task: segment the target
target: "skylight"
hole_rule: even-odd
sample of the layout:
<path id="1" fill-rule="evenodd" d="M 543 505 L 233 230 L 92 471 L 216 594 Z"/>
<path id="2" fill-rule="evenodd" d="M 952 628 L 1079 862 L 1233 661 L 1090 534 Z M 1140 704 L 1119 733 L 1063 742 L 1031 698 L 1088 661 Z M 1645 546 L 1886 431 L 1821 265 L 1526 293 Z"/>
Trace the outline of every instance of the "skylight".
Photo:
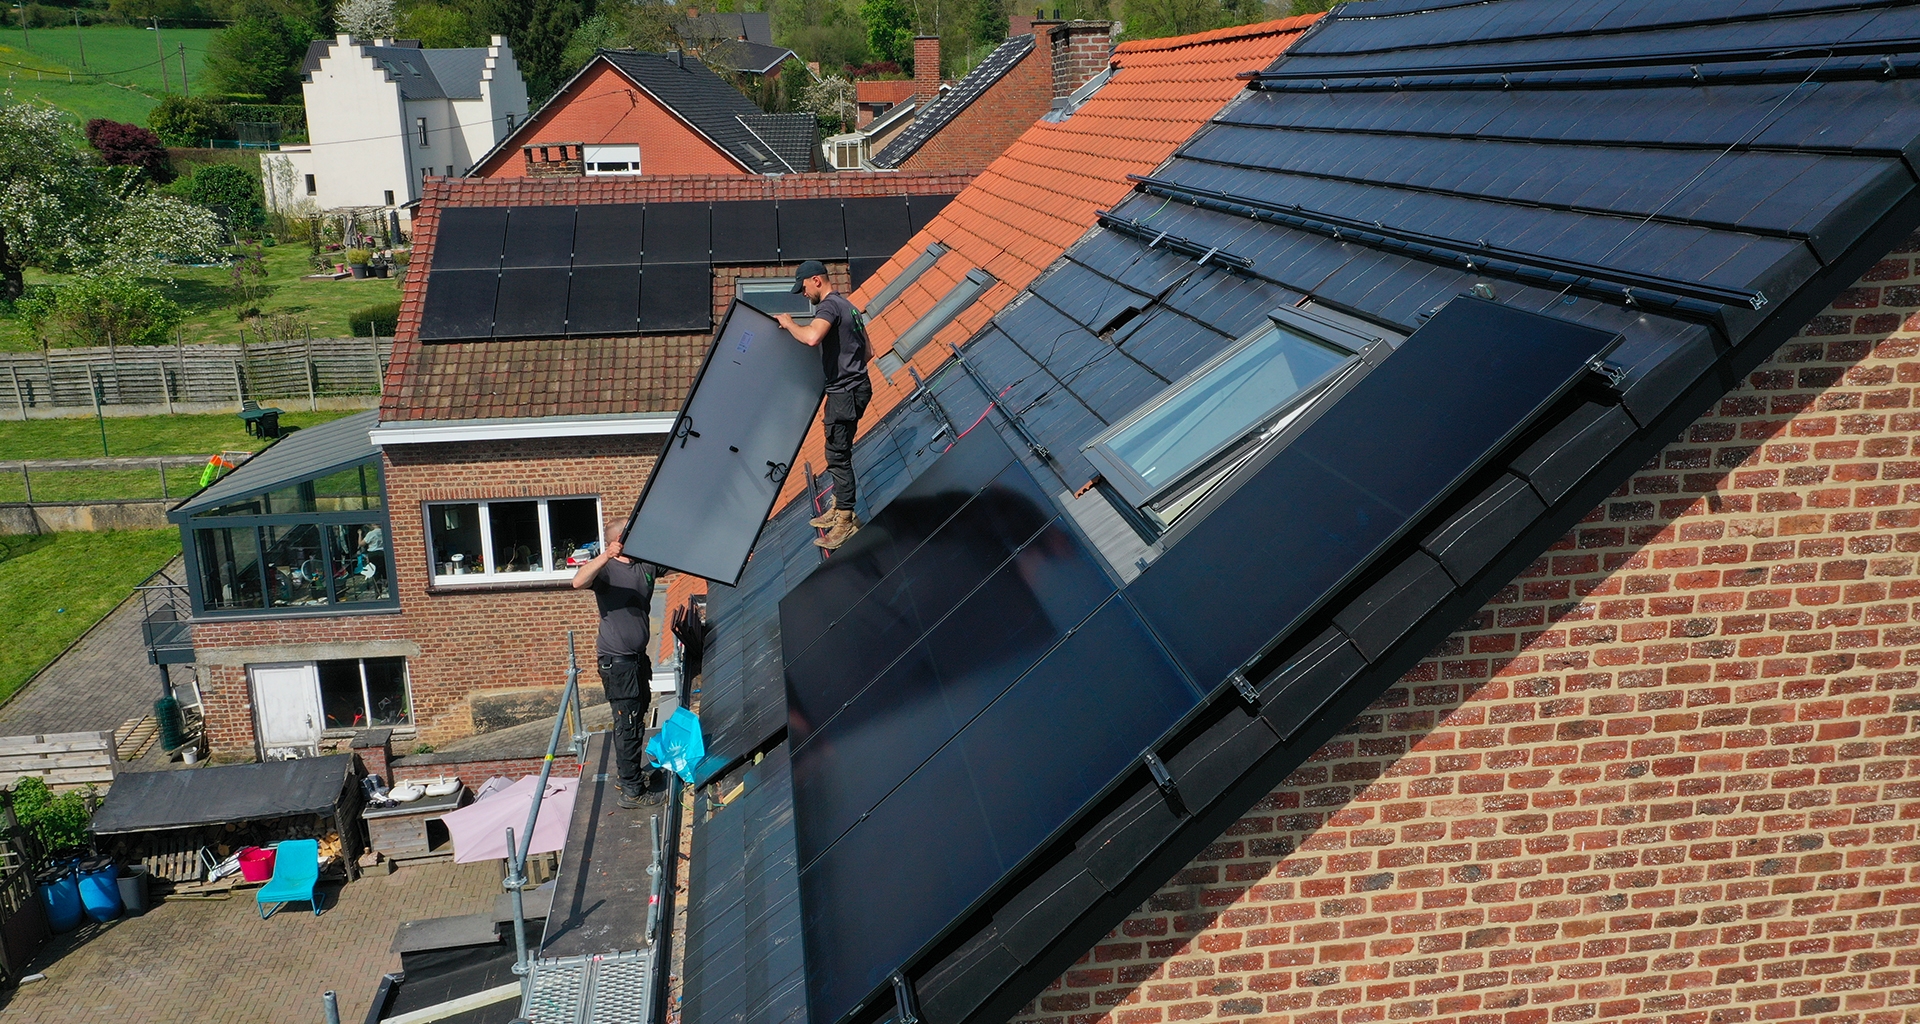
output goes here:
<path id="1" fill-rule="evenodd" d="M 950 249 L 940 242 L 933 242 L 921 255 L 917 257 L 867 304 L 864 313 L 869 318 L 876 317 L 941 257 Z"/>
<path id="2" fill-rule="evenodd" d="M 984 270 L 976 268 L 968 271 L 966 277 L 952 288 L 924 315 L 898 337 L 891 351 L 880 356 L 877 361 L 882 373 L 889 378 L 905 366 L 905 362 L 939 331 L 947 325 L 996 283 L 996 279 Z"/>

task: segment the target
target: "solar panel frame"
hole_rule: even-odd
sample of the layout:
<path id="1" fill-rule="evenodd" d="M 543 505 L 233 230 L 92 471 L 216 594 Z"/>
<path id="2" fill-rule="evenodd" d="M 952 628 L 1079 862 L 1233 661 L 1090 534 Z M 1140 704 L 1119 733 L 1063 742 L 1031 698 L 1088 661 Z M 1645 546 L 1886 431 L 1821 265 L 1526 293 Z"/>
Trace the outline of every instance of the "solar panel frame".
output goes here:
<path id="1" fill-rule="evenodd" d="M 775 263 L 781 261 L 777 204 L 771 200 L 716 201 L 712 207 L 712 263 Z"/>
<path id="2" fill-rule="evenodd" d="M 609 204 L 577 207 L 572 260 L 573 266 L 634 265 L 642 262 L 646 237 L 647 207 L 643 204 Z"/>
<path id="3" fill-rule="evenodd" d="M 843 200 L 843 215 L 848 257 L 853 258 L 888 258 L 909 242 L 915 232 L 909 211 L 907 196 L 853 197 Z"/>
<path id="4" fill-rule="evenodd" d="M 575 208 L 570 206 L 551 207 L 538 206 L 509 208 L 501 267 L 506 268 L 537 268 L 566 267 L 571 265 L 575 230 Z"/>
<path id="5" fill-rule="evenodd" d="M 706 332 L 712 327 L 712 267 L 705 263 L 648 263 L 641 268 L 637 329 L 642 332 L 667 331 Z"/>
<path id="6" fill-rule="evenodd" d="M 908 200 L 911 235 L 925 229 L 956 196 L 949 194 L 928 194 L 926 195 L 909 195 Z"/>
<path id="7" fill-rule="evenodd" d="M 706 203 L 655 203 L 647 205 L 645 213 L 647 246 L 642 263 L 671 263 L 712 262 L 713 221 L 710 205 Z"/>
<path id="8" fill-rule="evenodd" d="M 446 207 L 439 210 L 431 257 L 433 270 L 493 269 L 499 267 L 504 249 L 508 213 L 506 207 Z"/>
<path id="9" fill-rule="evenodd" d="M 641 268 L 636 265 L 620 266 L 578 266 L 572 269 L 566 314 L 567 334 L 574 336 L 630 334 L 639 332 L 638 319 L 641 284 Z"/>
<path id="10" fill-rule="evenodd" d="M 420 338 L 424 341 L 447 341 L 491 338 L 493 330 L 493 319 L 500 271 L 493 269 L 436 269 L 430 272 L 423 304 Z"/>
<path id="11" fill-rule="evenodd" d="M 567 267 L 518 267 L 501 270 L 494 312 L 493 333 L 495 337 L 559 337 L 566 333 L 569 298 L 570 272 Z"/>
<path id="12" fill-rule="evenodd" d="M 848 256 L 847 233 L 842 212 L 842 201 L 838 199 L 781 200 L 777 212 L 780 260 L 786 264 L 811 259 L 824 261 L 843 262 Z"/>

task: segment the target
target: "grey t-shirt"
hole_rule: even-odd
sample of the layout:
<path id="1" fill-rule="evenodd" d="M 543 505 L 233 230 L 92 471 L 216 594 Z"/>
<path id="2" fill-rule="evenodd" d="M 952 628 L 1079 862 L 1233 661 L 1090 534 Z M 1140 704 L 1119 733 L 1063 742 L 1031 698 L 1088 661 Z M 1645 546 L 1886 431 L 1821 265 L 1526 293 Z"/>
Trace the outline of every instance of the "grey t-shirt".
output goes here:
<path id="1" fill-rule="evenodd" d="M 829 326 L 819 345 L 825 373 L 827 392 L 844 392 L 868 380 L 867 362 L 870 350 L 867 336 L 854 307 L 844 296 L 834 291 L 817 305 L 814 317 Z"/>
<path id="2" fill-rule="evenodd" d="M 591 584 L 599 610 L 600 620 L 595 649 L 599 655 L 623 657 L 645 657 L 648 652 L 650 619 L 649 613 L 658 567 L 648 562 L 627 563 L 616 557 L 605 563 Z"/>

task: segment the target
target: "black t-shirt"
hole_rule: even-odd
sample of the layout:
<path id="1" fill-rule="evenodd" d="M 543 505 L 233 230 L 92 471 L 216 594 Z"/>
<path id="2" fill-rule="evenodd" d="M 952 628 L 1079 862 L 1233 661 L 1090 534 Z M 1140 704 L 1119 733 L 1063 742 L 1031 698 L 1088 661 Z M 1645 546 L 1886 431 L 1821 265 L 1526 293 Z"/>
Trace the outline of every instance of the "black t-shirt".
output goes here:
<path id="1" fill-rule="evenodd" d="M 649 613 L 658 567 L 646 562 L 627 563 L 615 558 L 605 563 L 591 584 L 599 611 L 600 621 L 596 642 L 596 653 L 604 656 L 647 657 L 650 624 Z"/>
<path id="2" fill-rule="evenodd" d="M 851 303 L 837 292 L 832 292 L 816 306 L 814 316 L 829 326 L 819 344 L 828 392 L 845 392 L 868 380 L 867 363 L 870 353 L 868 338 Z"/>

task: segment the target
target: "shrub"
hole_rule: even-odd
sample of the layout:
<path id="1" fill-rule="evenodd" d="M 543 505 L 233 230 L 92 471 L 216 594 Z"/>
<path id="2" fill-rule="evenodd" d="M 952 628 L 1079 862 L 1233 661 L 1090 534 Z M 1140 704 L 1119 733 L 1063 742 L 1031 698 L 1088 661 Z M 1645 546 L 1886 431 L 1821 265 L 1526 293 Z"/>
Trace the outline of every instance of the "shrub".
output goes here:
<path id="1" fill-rule="evenodd" d="M 371 260 L 374 254 L 371 250 L 363 248 L 353 248 L 346 251 L 345 262 L 349 265 L 367 265 Z"/>
<path id="2" fill-rule="evenodd" d="M 355 311 L 349 315 L 350 330 L 354 336 L 361 337 L 373 334 L 390 337 L 395 333 L 399 309 L 398 301 L 373 305 Z"/>
<path id="3" fill-rule="evenodd" d="M 40 778 L 24 776 L 16 785 L 13 796 L 14 813 L 21 826 L 36 839 L 49 858 L 83 851 L 89 845 L 91 834 L 91 811 L 89 805 L 93 791 L 91 785 L 83 792 L 74 789 L 55 797 Z"/>
<path id="4" fill-rule="evenodd" d="M 148 115 L 148 124 L 166 145 L 182 147 L 204 147 L 210 139 L 231 137 L 231 128 L 220 115 L 218 108 L 203 98 L 186 98 L 178 96 L 169 96 L 161 101 Z"/>
<path id="5" fill-rule="evenodd" d="M 17 312 L 27 320 L 32 331 L 46 346 L 95 346 L 113 344 L 167 344 L 170 330 L 184 318 L 184 311 L 156 289 L 126 278 L 97 276 L 80 278 L 73 283 L 56 288 L 37 288 L 15 304 Z"/>
<path id="6" fill-rule="evenodd" d="M 265 221 L 260 182 L 252 174 L 233 164 L 219 163 L 202 165 L 171 189 L 188 201 L 211 210 L 223 217 L 230 228 L 236 230 L 256 227 Z"/>
<path id="7" fill-rule="evenodd" d="M 173 174 L 168 156 L 158 136 L 148 128 L 95 117 L 85 125 L 85 137 L 108 165 L 136 167 L 146 172 L 149 178 L 157 183 L 171 181 Z"/>

